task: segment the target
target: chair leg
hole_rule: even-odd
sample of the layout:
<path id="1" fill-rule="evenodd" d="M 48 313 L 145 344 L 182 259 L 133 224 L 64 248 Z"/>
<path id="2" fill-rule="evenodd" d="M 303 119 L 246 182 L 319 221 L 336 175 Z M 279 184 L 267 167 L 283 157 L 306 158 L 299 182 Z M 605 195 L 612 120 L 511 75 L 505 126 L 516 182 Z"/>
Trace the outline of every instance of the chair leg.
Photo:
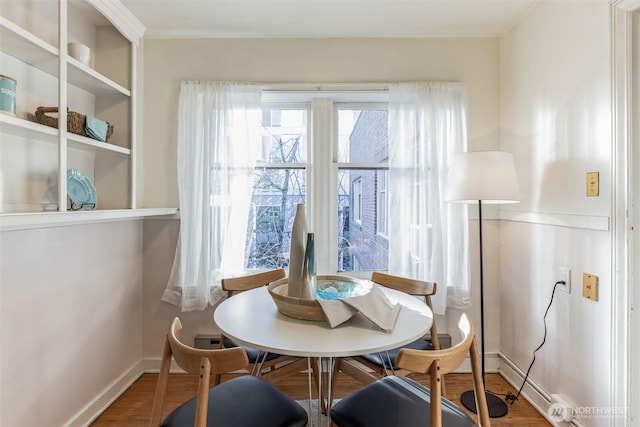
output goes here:
<path id="1" fill-rule="evenodd" d="M 480 360 L 477 351 L 477 346 L 474 338 L 471 344 L 469 352 L 472 370 L 472 375 L 475 393 L 477 413 L 478 415 L 478 423 L 480 427 L 487 427 L 491 425 L 490 422 L 483 380 L 481 373 Z"/>
<path id="2" fill-rule="evenodd" d="M 437 328 L 435 320 L 435 313 L 430 330 L 431 340 L 434 350 L 440 350 L 441 348 L 438 335 Z M 446 397 L 446 390 L 444 378 L 442 374 L 441 379 L 442 394 Z M 433 314 L 433 308 L 431 298 L 427 296 L 426 298 L 426 302 Z"/>
<path id="3" fill-rule="evenodd" d="M 430 426 L 435 427 L 442 427 L 442 406 L 441 402 L 442 394 L 441 385 L 440 362 L 439 360 L 435 360 L 430 367 L 430 386 L 431 392 L 430 399 L 431 403 L 430 408 Z"/>
<path id="4" fill-rule="evenodd" d="M 441 375 L 441 385 L 442 395 L 446 397 L 445 377 L 445 375 Z"/>
<path id="5" fill-rule="evenodd" d="M 336 389 L 338 376 L 341 369 L 344 364 L 343 359 L 338 357 L 334 359 L 334 362 L 332 376 L 331 390 L 330 393 L 331 399 L 328 404 L 327 413 L 328 415 L 331 409 Z"/>
<path id="6" fill-rule="evenodd" d="M 339 370 L 344 373 L 348 375 L 365 385 L 375 382 L 379 378 L 374 375 L 354 365 L 350 360 L 346 359 L 340 359 Z"/>
<path id="7" fill-rule="evenodd" d="M 211 373 L 211 361 L 206 357 L 202 357 L 200 364 L 200 376 L 198 386 L 196 409 L 196 413 L 194 427 L 206 427 L 207 423 L 208 402 L 209 386 L 209 381 Z"/>
<path id="8" fill-rule="evenodd" d="M 300 372 L 306 370 L 307 366 L 306 358 L 300 358 L 302 359 L 295 360 L 285 365 L 281 366 L 276 369 L 272 369 L 268 372 L 262 373 L 261 378 L 269 381 L 274 384 L 284 379 L 288 378 L 290 374 Z"/>

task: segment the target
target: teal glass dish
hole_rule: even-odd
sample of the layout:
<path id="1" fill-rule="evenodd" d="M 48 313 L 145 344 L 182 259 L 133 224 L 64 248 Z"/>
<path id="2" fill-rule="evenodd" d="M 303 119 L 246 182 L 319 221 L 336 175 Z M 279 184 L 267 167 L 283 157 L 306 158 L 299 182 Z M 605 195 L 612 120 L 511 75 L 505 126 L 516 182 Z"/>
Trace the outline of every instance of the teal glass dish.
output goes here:
<path id="1" fill-rule="evenodd" d="M 343 280 L 319 280 L 317 284 L 316 295 L 319 298 L 325 300 L 331 300 L 361 296 L 366 294 L 370 291 L 371 287 L 370 283 L 357 281 Z"/>

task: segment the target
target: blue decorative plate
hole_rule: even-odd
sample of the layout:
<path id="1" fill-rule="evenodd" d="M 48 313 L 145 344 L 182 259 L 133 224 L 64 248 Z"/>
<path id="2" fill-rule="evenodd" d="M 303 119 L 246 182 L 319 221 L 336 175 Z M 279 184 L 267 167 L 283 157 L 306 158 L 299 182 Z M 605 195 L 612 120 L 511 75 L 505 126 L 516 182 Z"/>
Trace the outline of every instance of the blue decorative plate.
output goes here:
<path id="1" fill-rule="evenodd" d="M 71 201 L 71 210 L 77 210 L 79 209 L 90 210 L 96 207 L 97 201 L 97 196 L 95 188 L 87 176 L 75 169 L 69 169 L 67 172 L 67 193 Z"/>
<path id="2" fill-rule="evenodd" d="M 318 280 L 317 284 L 316 295 L 319 298 L 325 300 L 330 300 L 353 297 L 364 295 L 368 293 L 371 288 L 371 284 L 367 282 L 359 282 L 335 280 Z"/>

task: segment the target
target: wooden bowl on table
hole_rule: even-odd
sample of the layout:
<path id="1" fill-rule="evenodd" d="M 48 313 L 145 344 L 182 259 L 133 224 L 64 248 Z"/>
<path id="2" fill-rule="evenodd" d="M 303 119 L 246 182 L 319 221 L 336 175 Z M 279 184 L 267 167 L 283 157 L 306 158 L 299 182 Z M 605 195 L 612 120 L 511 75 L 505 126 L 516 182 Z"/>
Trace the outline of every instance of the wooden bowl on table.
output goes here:
<path id="1" fill-rule="evenodd" d="M 289 317 L 305 320 L 316 321 L 325 321 L 326 317 L 322 308 L 317 300 L 310 300 L 293 297 L 288 295 L 288 278 L 283 278 L 269 284 L 268 287 L 269 292 L 280 313 Z M 316 278 L 318 289 L 324 284 L 337 282 L 340 283 L 349 282 L 355 285 L 359 285 L 362 281 L 358 279 L 344 276 L 330 275 L 320 275 Z"/>

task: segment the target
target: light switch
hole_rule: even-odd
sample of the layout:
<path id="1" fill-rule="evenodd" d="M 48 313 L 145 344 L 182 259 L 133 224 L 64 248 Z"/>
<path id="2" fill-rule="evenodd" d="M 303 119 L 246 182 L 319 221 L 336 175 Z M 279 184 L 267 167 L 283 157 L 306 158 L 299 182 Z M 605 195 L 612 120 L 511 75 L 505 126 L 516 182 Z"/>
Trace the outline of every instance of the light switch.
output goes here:
<path id="1" fill-rule="evenodd" d="M 599 196 L 599 172 L 588 172 L 586 176 L 587 197 Z"/>
<path id="2" fill-rule="evenodd" d="M 598 288 L 599 280 L 598 276 L 586 273 L 583 273 L 583 283 L 582 296 L 589 299 L 593 301 L 598 301 Z"/>

